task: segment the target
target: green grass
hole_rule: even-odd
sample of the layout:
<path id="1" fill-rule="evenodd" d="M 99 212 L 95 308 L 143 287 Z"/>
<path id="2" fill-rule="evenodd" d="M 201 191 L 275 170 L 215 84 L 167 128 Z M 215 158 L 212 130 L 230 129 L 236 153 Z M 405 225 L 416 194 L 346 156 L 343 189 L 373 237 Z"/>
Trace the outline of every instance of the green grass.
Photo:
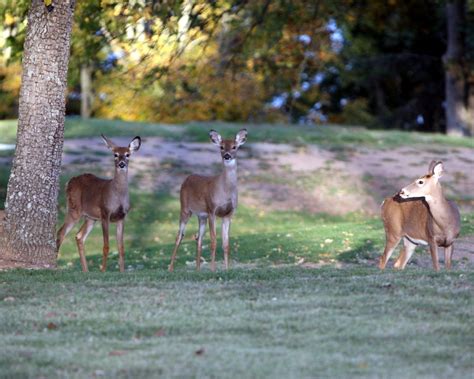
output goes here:
<path id="1" fill-rule="evenodd" d="M 403 272 L 388 270 L 382 272 L 373 267 L 385 243 L 380 218 L 354 214 L 339 217 L 299 212 L 266 211 L 240 204 L 231 226 L 232 268 L 227 272 L 222 271 L 222 248 L 218 248 L 218 273 L 211 273 L 205 263 L 202 272 L 195 272 L 195 242 L 192 237 L 198 228 L 195 218 L 190 221 L 173 275 L 166 271 L 177 230 L 179 207 L 177 197 L 165 192 L 145 193 L 132 182 L 131 187 L 132 208 L 125 225 L 126 273 L 119 274 L 113 227 L 108 272 L 100 273 L 102 238 L 100 225 L 96 225 L 85 245 L 90 274 L 81 273 L 74 237 L 79 224 L 62 245 L 57 271 L 0 271 L 0 377 L 114 377 L 259 377 L 411 377 L 468 377 L 474 371 L 474 301 L 474 273 L 456 263 L 453 271 L 437 273 L 411 265 Z M 250 125 L 252 141 L 288 142 L 298 145 L 313 143 L 338 151 L 342 160 L 354 144 L 382 148 L 429 143 L 436 148 L 471 145 L 471 140 L 432 135 L 371 131 L 366 129 L 331 126 L 314 127 Z M 111 136 L 158 136 L 171 140 L 207 141 L 207 129 L 214 128 L 226 135 L 234 133 L 241 125 L 200 123 L 177 126 L 97 120 L 68 119 L 66 127 L 66 138 L 97 137 L 101 132 Z M 0 122 L 0 143 L 14 142 L 14 122 Z M 462 216 L 462 235 L 474 235 L 474 212 Z M 0 200 L 2 204 L 8 176 L 8 169 L 0 169 Z M 65 211 L 64 186 L 67 177 L 62 177 L 59 217 L 63 221 Z M 209 236 L 206 232 L 203 256 L 209 262 Z M 413 260 L 429 253 L 420 249 Z M 312 186 L 313 182 L 303 181 L 296 186 Z M 301 268 L 303 262 L 309 266 L 318 268 Z"/>
<path id="2" fill-rule="evenodd" d="M 65 129 L 65 138 L 99 137 L 101 133 L 110 136 L 132 136 L 136 135 L 147 136 L 158 136 L 173 139 L 180 135 L 179 130 L 176 132 L 173 127 L 163 124 L 158 124 L 135 122 L 127 122 L 112 120 L 92 119 L 85 121 L 75 117 L 66 118 Z M 4 120 L 0 122 L 0 143 L 14 143 L 16 140 L 16 134 L 17 120 Z"/>
<path id="3" fill-rule="evenodd" d="M 251 264 L 259 266 L 286 264 L 293 264 L 302 259 L 308 262 L 330 261 L 353 262 L 378 255 L 383 246 L 383 234 L 380 220 L 376 218 L 365 218 L 359 215 L 341 217 L 277 211 L 264 213 L 259 210 L 240 205 L 232 224 L 232 259 L 241 264 Z M 144 194 L 134 190 L 131 195 L 133 211 L 130 212 L 126 222 L 127 266 L 132 270 L 153 269 L 167 269 L 177 230 L 179 210 L 179 203 L 176 199 L 166 194 Z M 185 267 L 187 262 L 194 266 L 195 252 L 195 242 L 193 237 L 197 230 L 197 222 L 194 216 L 189 223 L 186 234 L 178 255 L 177 267 Z M 101 260 L 102 238 L 101 229 L 98 224 L 89 237 L 86 245 L 88 259 L 93 269 L 98 270 Z M 62 246 L 59 264 L 62 268 L 73 264 L 76 269 L 80 268 L 72 231 Z M 204 245 L 203 257 L 207 262 L 210 258 L 208 233 Z M 117 266 L 117 253 L 114 245 L 111 261 L 112 269 Z M 60 198 L 61 221 L 65 210 L 63 198 Z M 219 245 L 217 254 L 222 258 L 222 251 Z M 218 235 L 220 238 L 220 225 L 218 225 Z"/>
<path id="4" fill-rule="evenodd" d="M 455 147 L 474 147 L 474 140 L 467 138 L 446 136 L 441 134 L 434 134 L 398 131 L 372 130 L 361 127 L 357 127 L 334 125 L 310 125 L 266 124 L 240 125 L 215 122 L 211 123 L 192 123 L 186 126 L 186 137 L 201 141 L 207 141 L 207 135 L 202 132 L 202 128 L 207 129 L 213 128 L 225 134 L 235 133 L 241 126 L 249 129 L 249 140 L 256 142 L 288 143 L 296 145 L 317 144 L 338 151 L 352 148 L 352 146 L 363 146 L 379 148 L 386 148 L 422 144 L 440 144 Z"/>
<path id="5" fill-rule="evenodd" d="M 354 145 L 381 148 L 386 148 L 420 144 L 427 145 L 441 145 L 455 147 L 474 147 L 473 139 L 457 137 L 451 137 L 439 134 L 418 133 L 412 132 L 371 130 L 361 127 L 352 127 L 333 125 L 316 125 L 312 126 L 277 124 L 243 124 L 212 122 L 191 123 L 182 125 L 169 125 L 153 123 L 129 122 L 110 120 L 93 119 L 84 121 L 79 118 L 67 118 L 65 128 L 65 138 L 97 137 L 102 133 L 111 136 L 157 136 L 175 140 L 198 141 L 208 141 L 207 131 L 212 128 L 217 130 L 225 136 L 234 134 L 240 128 L 246 127 L 249 131 L 249 140 L 256 142 L 290 143 L 295 145 L 316 144 L 338 150 Z M 9 120 L 0 122 L 0 143 L 14 143 L 16 136 L 16 121 Z"/>
<path id="6" fill-rule="evenodd" d="M 235 269 L 226 273 L 194 272 L 179 270 L 173 274 L 160 270 L 146 270 L 142 272 L 81 274 L 75 270 L 47 271 L 14 271 L 0 274 L 0 367 L 3 377 L 207 377 L 295 377 L 411 377 L 424 378 L 437 377 L 466 378 L 474 368 L 473 339 L 473 274 L 469 272 L 434 273 L 427 270 L 410 269 L 404 272 L 385 272 L 363 267 L 341 270 L 326 268 L 315 270 L 288 268 Z"/>
<path id="7" fill-rule="evenodd" d="M 337 217 L 317 214 L 278 211 L 266 212 L 240 205 L 231 227 L 232 259 L 238 264 L 251 264 L 261 268 L 270 265 L 294 264 L 302 260 L 311 263 L 357 263 L 377 259 L 384 247 L 384 233 L 380 218 L 355 214 Z M 127 216 L 126 229 L 126 241 L 127 251 L 126 264 L 130 270 L 159 269 L 166 270 L 178 228 L 179 204 L 177 199 L 164 193 L 148 194 L 141 193 L 135 188 L 131 194 L 132 212 Z M 195 253 L 195 245 L 194 236 L 197 231 L 197 220 L 194 216 L 188 224 L 185 238 L 178 253 L 177 267 L 194 267 Z M 98 270 L 101 263 L 102 249 L 102 234 L 100 225 L 97 225 L 87 239 L 86 250 L 91 269 Z M 61 248 L 59 265 L 64 268 L 74 265 L 75 269 L 81 269 L 72 231 Z M 462 235 L 474 234 L 474 213 L 462 215 Z M 209 236 L 207 232 L 204 242 L 203 257 L 208 263 L 210 259 Z M 110 260 L 111 270 L 117 270 L 117 253 L 113 240 L 113 249 Z M 65 205 L 64 194 L 60 196 L 60 220 L 64 217 Z M 222 248 L 218 245 L 217 255 L 222 258 Z M 425 249 L 419 249 L 419 255 L 428 254 Z M 220 223 L 216 232 L 220 239 Z"/>

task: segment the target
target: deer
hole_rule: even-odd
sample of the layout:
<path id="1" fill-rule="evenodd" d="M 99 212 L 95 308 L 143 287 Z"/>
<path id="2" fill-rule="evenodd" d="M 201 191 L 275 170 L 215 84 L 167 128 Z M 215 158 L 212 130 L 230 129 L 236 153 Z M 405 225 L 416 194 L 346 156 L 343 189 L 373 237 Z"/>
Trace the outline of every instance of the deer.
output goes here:
<path id="1" fill-rule="evenodd" d="M 445 268 L 449 270 L 452 264 L 453 244 L 460 232 L 460 213 L 455 203 L 445 198 L 439 179 L 442 177 L 444 170 L 442 161 L 432 161 L 429 166 L 428 173 L 402 189 L 394 196 L 386 198 L 382 204 L 382 216 L 386 237 L 386 242 L 383 254 L 380 259 L 379 268 L 383 270 L 392 253 L 403 238 L 403 248 L 394 265 L 398 269 L 404 269 L 418 245 L 429 245 L 434 270 L 439 272 L 438 254 L 438 247 L 444 247 Z"/>
<path id="2" fill-rule="evenodd" d="M 216 216 L 222 218 L 222 246 L 224 253 L 224 260 L 225 270 L 229 269 L 229 255 L 230 249 L 229 234 L 232 217 L 237 207 L 238 198 L 237 167 L 237 151 L 247 140 L 247 129 L 241 129 L 236 135 L 234 139 L 222 139 L 221 135 L 214 130 L 210 130 L 209 135 L 211 142 L 219 147 L 222 160 L 222 172 L 216 176 L 205 176 L 193 174 L 189 176 L 183 181 L 180 191 L 180 211 L 179 228 L 168 271 L 173 272 L 177 252 L 185 233 L 186 225 L 193 213 L 197 215 L 199 225 L 196 237 L 197 244 L 196 261 L 196 269 L 200 270 L 202 247 L 202 240 L 205 233 L 207 220 L 209 224 L 211 247 L 211 270 L 215 272 L 216 266 L 215 260 L 216 250 Z"/>
<path id="3" fill-rule="evenodd" d="M 120 272 L 124 272 L 124 245 L 123 241 L 124 221 L 130 207 L 128 188 L 128 166 L 131 155 L 141 147 L 141 139 L 138 135 L 131 141 L 128 147 L 119 147 L 102 134 L 102 138 L 107 147 L 114 153 L 115 171 L 113 179 L 106 179 L 87 173 L 71 178 L 66 185 L 67 205 L 67 212 L 64 223 L 58 231 L 56 244 L 58 252 L 65 237 L 79 220 L 83 217 L 85 221 L 75 237 L 83 273 L 88 271 L 88 265 L 85 257 L 84 244 L 96 221 L 100 221 L 102 225 L 103 239 L 103 256 L 101 268 L 102 273 L 106 271 L 107 260 L 109 252 L 109 222 L 116 223 L 116 238 L 119 254 L 119 266 Z"/>

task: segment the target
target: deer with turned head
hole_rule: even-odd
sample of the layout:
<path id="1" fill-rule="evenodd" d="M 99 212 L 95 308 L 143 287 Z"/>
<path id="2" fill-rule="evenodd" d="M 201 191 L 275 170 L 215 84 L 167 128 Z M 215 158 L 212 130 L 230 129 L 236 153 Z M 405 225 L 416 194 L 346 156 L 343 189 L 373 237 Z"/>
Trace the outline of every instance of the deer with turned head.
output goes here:
<path id="1" fill-rule="evenodd" d="M 109 226 L 110 222 L 116 223 L 116 237 L 119 254 L 119 271 L 124 272 L 124 246 L 123 242 L 124 220 L 130 208 L 128 188 L 128 166 L 131 155 L 140 148 L 141 140 L 138 136 L 131 141 L 128 147 L 119 147 L 102 134 L 103 140 L 108 148 L 113 152 L 115 161 L 115 173 L 113 179 L 104 179 L 88 173 L 71 178 L 66 186 L 67 198 L 67 212 L 64 224 L 57 233 L 57 248 L 58 252 L 65 237 L 77 222 L 84 216 L 85 221 L 76 236 L 76 241 L 79 253 L 81 265 L 84 272 L 88 271 L 84 248 L 84 244 L 96 221 L 100 221 L 102 225 L 103 237 L 103 257 L 101 271 L 105 272 L 109 250 Z"/>
<path id="2" fill-rule="evenodd" d="M 229 268 L 229 255 L 230 249 L 229 234 L 231 219 L 237 207 L 237 149 L 246 142 L 247 134 L 247 129 L 241 129 L 234 139 L 223 139 L 215 130 L 211 130 L 209 134 L 212 143 L 220 148 L 223 167 L 221 173 L 216 176 L 189 175 L 183 182 L 180 192 L 180 202 L 181 206 L 179 228 L 169 268 L 170 273 L 174 268 L 174 264 L 179 246 L 184 236 L 186 225 L 193 213 L 198 216 L 199 227 L 196 239 L 197 243 L 196 268 L 200 269 L 202 246 L 202 240 L 205 233 L 207 219 L 209 224 L 211 243 L 211 270 L 215 272 L 216 236 L 216 229 L 215 222 L 216 216 L 222 218 L 222 244 L 224 252 L 224 259 L 225 269 Z"/>
<path id="3" fill-rule="evenodd" d="M 432 161 L 427 174 L 417 179 L 412 183 L 400 190 L 398 194 L 393 197 L 386 198 L 382 206 L 382 215 L 386 236 L 386 245 L 378 267 L 384 269 L 392 253 L 402 238 L 404 247 L 394 265 L 395 268 L 404 269 L 417 245 L 429 245 L 434 270 L 439 271 L 438 254 L 438 245 L 444 248 L 445 268 L 450 270 L 453 251 L 453 241 L 458 237 L 460 230 L 460 214 L 455 202 L 446 199 L 439 181 L 443 173 L 443 164 L 439 161 Z"/>

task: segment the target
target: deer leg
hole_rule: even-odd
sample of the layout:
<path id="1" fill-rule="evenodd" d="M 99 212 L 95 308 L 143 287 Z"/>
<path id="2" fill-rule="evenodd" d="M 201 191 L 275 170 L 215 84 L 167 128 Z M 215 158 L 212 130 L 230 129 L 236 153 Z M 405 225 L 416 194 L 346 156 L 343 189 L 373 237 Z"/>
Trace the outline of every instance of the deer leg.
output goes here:
<path id="1" fill-rule="evenodd" d="M 222 223 L 222 245 L 224 253 L 224 262 L 226 270 L 228 270 L 229 266 L 229 254 L 230 250 L 229 235 L 229 231 L 231 222 L 231 218 L 229 217 L 224 217 Z"/>
<path id="2" fill-rule="evenodd" d="M 215 215 L 210 213 L 209 218 L 210 239 L 211 241 L 211 270 L 214 271 L 216 270 L 216 265 L 215 261 L 216 253 L 216 244 L 217 246 L 216 238 L 216 234 Z"/>
<path id="3" fill-rule="evenodd" d="M 124 244 L 123 240 L 124 226 L 124 219 L 117 221 L 116 228 L 116 238 L 119 255 L 119 266 L 120 272 L 124 272 Z"/>
<path id="4" fill-rule="evenodd" d="M 174 264 L 176 257 L 178 249 L 183 238 L 185 233 L 186 225 L 191 215 L 191 213 L 187 214 L 188 213 L 181 213 L 179 229 L 176 239 L 175 244 L 174 251 L 173 249 L 171 260 L 169 267 L 169 272 L 173 272 L 174 268 Z"/>
<path id="5" fill-rule="evenodd" d="M 60 247 L 63 242 L 65 237 L 71 230 L 80 218 L 80 216 L 76 217 L 68 213 L 67 215 L 64 223 L 57 233 L 57 237 L 56 244 L 58 253 L 60 248 Z"/>
<path id="6" fill-rule="evenodd" d="M 410 241 L 405 237 L 404 239 L 403 237 L 403 242 L 404 246 L 400 255 L 394 265 L 395 268 L 403 270 L 413 254 L 417 245 L 413 243 Z"/>
<path id="7" fill-rule="evenodd" d="M 449 246 L 444 248 L 445 264 L 445 268 L 448 270 L 452 269 L 451 268 L 452 259 L 453 249 L 454 246 L 452 245 Z"/>
<path id="8" fill-rule="evenodd" d="M 432 261 L 434 270 L 439 272 L 438 252 L 438 248 L 437 245 L 435 241 L 430 241 L 429 245 Z"/>
<path id="9" fill-rule="evenodd" d="M 202 249 L 202 240 L 205 233 L 206 226 L 207 220 L 207 216 L 198 216 L 199 226 L 198 234 L 197 239 L 197 244 L 196 265 L 196 270 L 200 270 L 201 259 Z"/>
<path id="10" fill-rule="evenodd" d="M 403 261 L 406 259 L 406 252 L 405 247 L 403 247 L 400 252 L 399 256 L 395 262 L 394 264 L 394 268 L 399 269 L 400 269 L 401 263 Z"/>
<path id="11" fill-rule="evenodd" d="M 109 219 L 107 215 L 106 217 L 102 217 L 102 221 L 103 241 L 103 258 L 101 267 L 101 271 L 104 272 L 106 271 L 107 260 L 109 252 Z"/>
<path id="12" fill-rule="evenodd" d="M 379 266 L 379 267 L 382 271 L 385 267 L 392 253 L 399 243 L 401 238 L 397 236 L 390 236 L 386 235 L 386 242 L 384 252 L 380 259 Z"/>
<path id="13" fill-rule="evenodd" d="M 87 218 L 86 218 L 84 223 L 81 227 L 79 231 L 76 235 L 76 241 L 78 248 L 82 270 L 84 272 L 88 272 L 88 268 L 84 250 L 84 244 L 87 237 L 91 231 L 94 225 L 95 221 L 91 219 Z"/>

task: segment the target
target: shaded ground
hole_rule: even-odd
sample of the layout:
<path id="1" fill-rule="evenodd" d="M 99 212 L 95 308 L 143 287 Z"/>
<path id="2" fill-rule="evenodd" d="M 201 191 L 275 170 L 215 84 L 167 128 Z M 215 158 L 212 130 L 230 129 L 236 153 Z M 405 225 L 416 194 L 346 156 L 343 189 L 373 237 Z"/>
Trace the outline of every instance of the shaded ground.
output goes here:
<path id="1" fill-rule="evenodd" d="M 454 245 L 453 261 L 456 262 L 456 269 L 460 270 L 474 268 L 474 236 L 461 236 L 456 241 Z M 407 267 L 422 267 L 430 270 L 433 266 L 431 256 L 428 247 L 418 247 L 415 253 L 408 263 Z M 378 267 L 380 257 L 372 257 L 369 259 L 365 259 L 363 263 L 369 266 Z M 440 264 L 440 269 L 444 270 L 444 248 L 438 248 L 438 256 Z M 394 262 L 399 253 L 395 252 L 387 265 L 387 269 L 392 269 Z M 402 245 L 402 242 L 400 242 L 399 249 Z"/>

